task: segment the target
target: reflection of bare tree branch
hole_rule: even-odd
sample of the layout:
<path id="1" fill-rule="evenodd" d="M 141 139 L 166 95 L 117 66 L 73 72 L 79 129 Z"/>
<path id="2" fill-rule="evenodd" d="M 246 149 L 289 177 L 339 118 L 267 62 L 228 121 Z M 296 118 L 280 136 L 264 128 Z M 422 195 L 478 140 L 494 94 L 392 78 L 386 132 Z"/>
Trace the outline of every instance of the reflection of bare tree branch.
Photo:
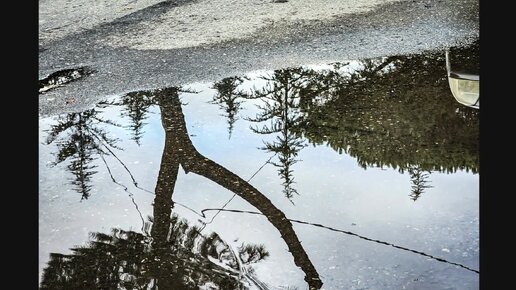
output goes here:
<path id="1" fill-rule="evenodd" d="M 150 191 L 143 188 L 139 187 L 137 182 L 134 176 L 130 170 L 124 162 L 118 157 L 116 153 L 107 146 L 103 141 L 104 140 L 100 138 L 94 133 L 96 132 L 91 132 L 92 136 L 98 139 L 99 143 L 100 144 L 104 146 L 104 147 L 110 154 L 112 156 L 122 165 L 125 170 L 129 175 L 132 181 L 132 182 L 135 187 L 147 192 L 152 193 Z M 120 149 L 122 148 L 118 148 L 116 149 Z"/>
<path id="2" fill-rule="evenodd" d="M 327 226 L 320 224 L 314 223 L 293 219 L 289 219 L 289 221 L 296 223 L 308 225 L 326 229 L 336 232 L 342 233 L 348 235 L 354 236 L 367 241 L 390 246 L 399 249 L 410 252 L 445 263 L 463 268 L 476 273 L 479 273 L 479 271 L 459 263 L 449 261 L 445 259 L 441 258 L 419 251 L 401 246 L 391 243 L 384 241 L 371 238 L 349 231 L 347 231 Z M 259 215 L 263 215 L 262 213 L 258 212 L 240 210 L 232 209 L 225 209 L 209 208 L 201 210 L 203 213 L 209 211 L 221 211 L 237 213 L 242 213 Z"/>
<path id="3" fill-rule="evenodd" d="M 162 112 L 162 123 L 166 133 L 165 148 L 163 152 L 155 193 L 154 206 L 154 215 L 152 219 L 151 240 L 142 240 L 139 234 L 115 229 L 113 236 L 95 232 L 90 246 L 74 249 L 72 255 L 53 254 L 44 274 L 42 289 L 50 289 L 59 285 L 67 285 L 71 287 L 86 286 L 91 288 L 119 286 L 128 287 L 156 287 L 160 289 L 195 289 L 203 283 L 213 281 L 223 289 L 238 289 L 239 271 L 232 273 L 232 268 L 256 262 L 266 258 L 269 254 L 262 245 L 242 244 L 236 254 L 214 232 L 208 236 L 202 236 L 198 228 L 189 226 L 172 213 L 173 204 L 172 197 L 180 164 L 186 172 L 193 172 L 207 177 L 247 200 L 262 212 L 280 232 L 294 258 L 294 262 L 306 273 L 305 279 L 312 289 L 319 289 L 322 283 L 289 222 L 283 213 L 278 209 L 262 194 L 249 184 L 228 170 L 198 153 L 191 143 L 186 128 L 177 89 L 172 88 L 157 92 L 156 98 Z M 218 266 L 203 258 L 210 256 L 223 261 L 229 268 Z M 244 277 L 258 285 L 264 285 L 243 268 Z M 112 180 L 117 183 L 109 170 Z M 197 247 L 198 254 L 192 250 Z M 81 268 L 81 272 L 76 271 Z"/>
<path id="4" fill-rule="evenodd" d="M 171 138 L 165 138 L 165 148 L 163 152 L 157 181 L 155 190 L 154 211 L 155 220 L 160 222 L 155 223 L 152 230 L 152 236 L 155 236 L 157 240 L 163 239 L 162 236 L 168 233 L 169 218 L 171 214 L 171 211 L 174 205 L 172 200 L 172 196 L 177 178 L 181 156 L 179 151 L 173 150 L 175 148 L 179 148 Z M 167 122 L 162 112 L 162 123 L 164 128 L 167 128 Z M 173 93 L 177 95 L 177 91 Z"/>
<path id="5" fill-rule="evenodd" d="M 103 162 L 104 163 L 112 181 L 116 184 L 124 188 L 124 189 L 128 194 L 138 213 L 142 222 L 142 229 L 141 227 L 142 232 L 145 232 L 145 221 L 141 212 L 134 198 L 134 194 L 133 193 L 129 191 L 128 187 L 123 184 L 119 182 L 115 179 L 107 162 L 103 155 L 100 155 L 101 158 Z"/>
<path id="6" fill-rule="evenodd" d="M 254 178 L 258 172 L 259 173 L 265 166 L 265 165 L 269 164 L 271 160 L 276 155 L 273 155 L 254 173 L 253 174 L 250 178 L 246 180 L 246 182 L 250 182 L 250 180 Z M 204 223 L 203 228 L 201 228 L 201 232 L 203 230 L 205 226 L 213 222 L 214 220 L 221 211 L 217 211 L 212 217 L 209 221 Z M 229 199 L 222 205 L 221 209 L 224 209 L 234 198 L 237 194 L 235 192 L 230 199 Z M 192 209 L 184 205 L 180 205 L 188 209 L 196 214 L 202 216 L 200 217 L 207 218 L 201 210 L 201 214 L 200 214 Z"/>
<path id="7" fill-rule="evenodd" d="M 274 206 L 270 200 L 250 184 L 222 166 L 207 158 L 198 152 L 193 145 L 188 135 L 180 102 L 176 89 L 167 89 L 158 92 L 157 97 L 161 112 L 163 126 L 166 132 L 165 151 L 163 156 L 170 165 L 177 169 L 177 161 L 182 166 L 186 173 L 192 172 L 205 177 L 232 191 L 250 203 L 266 216 L 269 221 L 278 229 L 287 245 L 294 258 L 294 263 L 305 272 L 305 280 L 312 289 L 321 289 L 322 283 L 316 270 L 302 246 L 290 223 L 287 219 L 283 212 Z M 171 181 L 164 188 L 170 189 L 173 185 Z M 172 208 L 172 202 L 170 198 L 168 203 L 166 207 Z M 160 174 L 161 176 L 161 170 L 178 170 L 176 169 L 164 169 L 162 164 Z M 178 173 L 173 172 L 171 176 Z"/>

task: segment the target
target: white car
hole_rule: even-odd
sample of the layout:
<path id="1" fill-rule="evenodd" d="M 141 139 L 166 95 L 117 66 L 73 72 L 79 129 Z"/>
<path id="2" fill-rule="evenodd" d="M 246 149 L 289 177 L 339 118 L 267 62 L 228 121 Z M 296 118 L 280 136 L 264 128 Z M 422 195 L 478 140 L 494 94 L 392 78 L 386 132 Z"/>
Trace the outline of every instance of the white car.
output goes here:
<path id="1" fill-rule="evenodd" d="M 456 100 L 460 103 L 467 106 L 477 109 L 479 109 L 479 75 L 466 73 L 458 72 L 452 70 L 450 62 L 449 50 L 446 50 L 446 66 L 448 79 L 450 88 L 453 95 Z"/>

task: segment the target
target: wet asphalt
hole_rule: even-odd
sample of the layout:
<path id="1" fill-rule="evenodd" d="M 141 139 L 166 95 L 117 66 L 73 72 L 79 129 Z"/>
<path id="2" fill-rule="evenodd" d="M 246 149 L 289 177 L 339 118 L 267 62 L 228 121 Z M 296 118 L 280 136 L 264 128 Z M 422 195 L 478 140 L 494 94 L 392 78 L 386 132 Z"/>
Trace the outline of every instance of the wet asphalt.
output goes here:
<path id="1" fill-rule="evenodd" d="M 165 1 L 86 31 L 52 41 L 40 41 L 39 58 L 39 78 L 43 79 L 51 74 L 61 70 L 82 67 L 90 68 L 94 73 L 39 95 L 39 115 L 46 116 L 82 110 L 91 107 L 100 100 L 108 96 L 122 94 L 132 91 L 184 85 L 194 82 L 212 82 L 225 77 L 243 74 L 250 71 L 276 69 L 307 64 L 316 64 L 383 56 L 415 53 L 426 50 L 438 50 L 471 42 L 479 37 L 478 0 L 466 0 L 404 1 L 382 5 L 369 12 L 341 17 L 331 21 L 314 21 L 298 23 L 294 25 L 270 25 L 249 38 L 196 47 L 165 50 L 139 50 L 128 48 L 115 48 L 100 41 L 107 35 L 124 33 L 136 29 L 135 25 L 190 1 L 174 1 Z"/>

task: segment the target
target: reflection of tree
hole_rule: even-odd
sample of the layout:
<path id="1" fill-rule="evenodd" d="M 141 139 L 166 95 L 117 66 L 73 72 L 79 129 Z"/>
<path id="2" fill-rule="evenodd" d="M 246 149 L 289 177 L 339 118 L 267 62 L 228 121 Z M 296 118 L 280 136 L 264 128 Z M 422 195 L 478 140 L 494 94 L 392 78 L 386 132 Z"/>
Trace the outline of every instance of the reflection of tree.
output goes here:
<path id="1" fill-rule="evenodd" d="M 433 186 L 428 185 L 429 181 L 428 182 L 429 173 L 428 171 L 424 171 L 419 167 L 413 167 L 408 169 L 412 185 L 411 186 L 411 194 L 409 195 L 413 201 L 416 201 L 426 188 L 429 188 Z"/>
<path id="2" fill-rule="evenodd" d="M 480 74 L 480 47 L 478 39 L 471 45 L 466 47 L 451 47 L 449 53 L 450 53 L 451 67 L 453 71 L 471 74 Z"/>
<path id="3" fill-rule="evenodd" d="M 319 289 L 322 285 L 317 272 L 303 248 L 292 227 L 291 223 L 286 217 L 268 198 L 247 182 L 220 165 L 200 154 L 195 148 L 189 138 L 184 119 L 179 99 L 177 95 L 177 90 L 167 89 L 157 93 L 158 102 L 161 112 L 162 123 L 166 133 L 165 148 L 175 148 L 173 152 L 168 152 L 164 151 L 163 157 L 170 158 L 170 164 L 179 163 L 186 173 L 194 173 L 205 177 L 233 192 L 251 204 L 267 217 L 267 218 L 278 230 L 293 256 L 295 264 L 305 272 L 305 280 L 312 289 Z M 166 146 L 171 143 L 170 147 Z"/>
<path id="4" fill-rule="evenodd" d="M 70 158 L 70 164 L 66 167 L 76 177 L 72 182 L 75 186 L 77 191 L 81 194 L 83 199 L 88 199 L 91 188 L 90 182 L 92 176 L 97 172 L 93 170 L 96 166 L 91 164 L 94 159 L 94 155 L 99 155 L 108 154 L 103 149 L 117 148 L 114 143 L 118 140 L 108 137 L 105 131 L 98 126 L 101 124 L 117 125 L 112 122 L 101 118 L 97 116 L 99 111 L 92 109 L 80 113 L 72 113 L 59 117 L 58 124 L 51 127 L 50 132 L 47 138 L 47 144 L 56 142 L 58 149 L 55 165 L 64 161 Z M 66 136 L 62 137 L 66 131 Z"/>
<path id="5" fill-rule="evenodd" d="M 242 285 L 238 278 L 239 270 L 242 265 L 256 262 L 267 257 L 268 253 L 262 245 L 242 244 L 237 250 L 237 255 L 215 234 L 203 237 L 197 229 L 180 220 L 172 212 L 174 205 L 172 197 L 180 164 L 186 173 L 192 172 L 205 177 L 232 191 L 256 207 L 278 230 L 294 258 L 294 263 L 305 272 L 305 280 L 311 289 L 320 289 L 322 284 L 317 272 L 309 259 L 292 227 L 291 223 L 281 211 L 275 207 L 269 199 L 248 183 L 222 166 L 200 154 L 195 148 L 189 138 L 178 94 L 179 88 L 171 88 L 147 93 L 153 94 L 153 101 L 160 107 L 162 124 L 165 131 L 165 144 L 155 190 L 154 209 L 150 238 L 140 234 L 115 230 L 112 235 L 94 234 L 92 243 L 88 247 L 73 250 L 71 255 L 52 254 L 50 262 L 44 272 L 42 289 L 113 289 L 121 286 L 131 289 L 147 286 L 153 289 L 195 289 L 207 283 L 211 283 L 223 289 L 240 289 Z M 218 259 L 221 263 L 213 264 L 208 257 Z"/>
<path id="6" fill-rule="evenodd" d="M 399 56 L 362 63 L 365 67 L 349 74 L 344 73 L 324 72 L 316 74 L 311 78 L 309 87 L 321 87 L 325 84 L 334 90 L 331 98 L 318 103 L 304 101 L 301 110 L 305 117 L 306 125 L 298 130 L 313 144 L 327 144 L 336 151 L 346 153 L 356 158 L 362 167 L 373 166 L 386 166 L 397 168 L 402 172 L 414 166 L 419 166 L 421 170 L 455 172 L 458 168 L 479 172 L 478 153 L 478 142 L 479 134 L 478 111 L 464 107 L 454 101 L 448 86 L 444 61 L 441 54 Z"/>
<path id="7" fill-rule="evenodd" d="M 121 100 L 121 105 L 123 106 L 122 115 L 126 115 L 130 118 L 131 122 L 129 127 L 133 133 L 132 139 L 140 146 L 140 140 L 144 132 L 143 127 L 146 123 L 143 122 L 147 117 L 148 112 L 150 107 L 153 103 L 151 98 L 143 92 L 134 92 L 129 94 Z"/>
<path id="8" fill-rule="evenodd" d="M 296 189 L 293 187 L 294 181 L 292 166 L 298 161 L 297 157 L 300 150 L 304 147 L 304 143 L 300 136 L 295 134 L 295 130 L 302 124 L 302 117 L 299 110 L 299 94 L 305 87 L 307 71 L 302 69 L 287 69 L 283 70 L 276 70 L 271 77 L 261 77 L 267 81 L 267 85 L 261 89 L 255 89 L 253 93 L 253 98 L 261 99 L 264 103 L 258 107 L 260 111 L 254 118 L 248 118 L 250 121 L 259 123 L 266 122 L 270 124 L 263 124 L 262 128 L 254 127 L 250 127 L 253 132 L 261 134 L 278 134 L 273 142 L 265 142 L 264 150 L 278 155 L 278 162 L 270 162 L 275 166 L 279 168 L 278 172 L 283 181 L 283 191 L 286 197 L 291 199 L 294 193 L 298 194 Z"/>
<path id="9" fill-rule="evenodd" d="M 458 104 L 452 96 L 447 82 L 444 56 L 441 52 L 416 55 L 401 56 L 364 60 L 354 67 L 349 63 L 335 63 L 333 69 L 319 70 L 300 68 L 277 70 L 272 76 L 264 78 L 269 82 L 264 89 L 255 89 L 253 97 L 262 99 L 263 103 L 257 116 L 248 120 L 255 122 L 270 121 L 270 125 L 266 125 L 261 128 L 251 128 L 254 132 L 262 134 L 280 133 L 273 142 L 267 142 L 264 149 L 279 154 L 279 161 L 275 165 L 281 168 L 280 173 L 284 181 L 286 195 L 291 198 L 292 171 L 291 167 L 296 161 L 295 157 L 303 146 L 302 136 L 314 145 L 326 144 L 339 153 L 345 153 L 356 158 L 362 168 L 388 166 L 403 172 L 416 168 L 421 172 L 453 172 L 460 170 L 479 172 L 478 146 L 479 136 L 479 126 L 478 111 Z M 478 42 L 468 48 L 459 50 L 455 56 L 465 61 L 479 62 L 476 58 L 467 56 L 478 52 Z M 417 183 L 417 196 L 423 192 L 425 183 Z M 419 181 L 428 179 L 428 175 L 421 173 Z"/>
<path id="10" fill-rule="evenodd" d="M 227 117 L 229 138 L 231 138 L 232 131 L 235 123 L 238 119 L 237 115 L 239 110 L 241 109 L 241 101 L 236 100 L 239 98 L 244 98 L 248 95 L 242 91 L 237 89 L 239 85 L 243 84 L 244 78 L 240 77 L 229 77 L 221 80 L 213 84 L 213 89 L 217 89 L 217 94 L 215 94 L 213 98 L 212 103 L 219 105 L 220 109 L 224 110 L 226 114 L 222 116 Z"/>
<path id="11" fill-rule="evenodd" d="M 91 233 L 88 246 L 73 248 L 71 255 L 52 254 L 47 267 L 44 271 L 40 289 L 199 289 L 200 286 L 213 284 L 223 289 L 242 289 L 239 279 L 239 264 L 236 255 L 226 243 L 215 233 L 205 236 L 200 233 L 197 227 L 189 225 L 186 221 L 173 214 L 170 218 L 166 237 L 160 241 L 156 236 L 148 237 L 136 232 L 113 229 L 111 234 Z M 269 254 L 259 246 L 253 245 L 248 252 L 239 251 L 238 256 L 251 255 L 256 258 L 249 263 L 258 262 Z M 219 264 L 214 263 L 209 260 L 217 260 Z M 257 248 L 261 248 L 262 252 L 258 252 Z"/>

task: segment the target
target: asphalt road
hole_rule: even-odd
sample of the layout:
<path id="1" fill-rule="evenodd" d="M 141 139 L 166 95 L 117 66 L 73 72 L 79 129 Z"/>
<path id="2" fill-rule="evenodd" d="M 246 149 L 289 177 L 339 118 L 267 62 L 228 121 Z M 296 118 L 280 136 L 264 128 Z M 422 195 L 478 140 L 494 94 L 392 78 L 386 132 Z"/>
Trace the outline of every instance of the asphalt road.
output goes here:
<path id="1" fill-rule="evenodd" d="M 182 85 L 199 81 L 215 81 L 225 77 L 242 74 L 253 70 L 272 69 L 309 64 L 315 64 L 383 56 L 414 53 L 424 50 L 436 50 L 473 41 L 479 37 L 478 0 L 417 0 L 389 2 L 375 6 L 371 9 L 356 9 L 349 13 L 332 13 L 328 8 L 326 14 L 311 14 L 301 19 L 294 17 L 285 20 L 285 14 L 272 14 L 268 19 L 263 11 L 260 15 L 264 20 L 245 33 L 236 33 L 249 28 L 245 25 L 245 17 L 257 17 L 261 7 L 276 7 L 262 1 L 251 10 L 242 12 L 250 15 L 240 18 L 240 22 L 217 22 L 219 10 L 209 11 L 214 23 L 205 20 L 177 25 L 167 21 L 176 21 L 181 12 L 201 6 L 205 1 L 180 0 L 176 1 L 144 1 L 146 5 L 137 5 L 140 1 L 121 1 L 126 5 L 134 4 L 128 12 L 121 8 L 110 14 L 110 7 L 96 8 L 104 14 L 99 22 L 71 18 L 61 19 L 55 15 L 50 19 L 59 1 L 40 1 L 40 27 L 52 22 L 52 26 L 40 31 L 39 74 L 40 80 L 57 71 L 85 66 L 91 68 L 95 73 L 39 95 L 39 116 L 45 116 L 86 109 L 107 96 L 139 90 Z M 220 40 L 214 41 L 209 33 L 199 34 L 203 30 L 216 28 L 221 25 Z M 68 7 L 79 18 L 86 6 L 80 0 L 76 7 Z M 297 0 L 294 12 L 303 16 L 302 1 Z M 174 48 L 173 35 L 179 36 L 183 40 Z M 205 41 L 193 45 L 188 40 L 195 40 L 197 35 Z M 222 17 L 227 17 L 229 7 L 220 11 Z M 280 9 L 289 3 L 274 3 Z M 232 0 L 216 0 L 228 3 Z M 339 11 L 345 11 L 346 7 L 341 7 Z M 311 0 L 312 4 L 319 2 Z"/>

